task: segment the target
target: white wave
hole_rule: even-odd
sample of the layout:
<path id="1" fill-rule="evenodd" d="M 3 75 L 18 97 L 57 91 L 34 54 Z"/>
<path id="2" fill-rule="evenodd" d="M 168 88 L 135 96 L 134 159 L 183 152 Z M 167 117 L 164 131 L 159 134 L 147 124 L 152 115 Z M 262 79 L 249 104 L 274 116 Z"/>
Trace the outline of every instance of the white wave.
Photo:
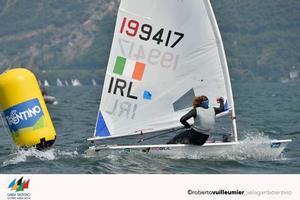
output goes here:
<path id="1" fill-rule="evenodd" d="M 63 151 L 56 149 L 53 148 L 45 151 L 40 151 L 34 148 L 30 148 L 28 149 L 15 149 L 9 156 L 8 154 L 8 159 L 3 162 L 2 165 L 4 167 L 10 165 L 14 165 L 20 163 L 25 162 L 30 159 L 47 160 L 57 160 L 61 158 L 71 157 L 72 158 L 78 156 L 78 152 L 76 151 L 66 152 L 68 151 Z"/>
<path id="2" fill-rule="evenodd" d="M 240 140 L 239 143 L 233 146 L 225 153 L 216 155 L 204 154 L 188 155 L 184 158 L 194 159 L 198 159 L 219 160 L 254 160 L 265 161 L 282 160 L 286 160 L 286 159 L 283 153 L 278 157 L 272 150 L 272 149 L 268 147 L 270 146 L 272 139 L 271 139 L 263 133 L 253 132 L 249 132 L 242 134 L 244 135 L 244 139 Z M 177 157 L 173 157 L 171 158 L 175 158 Z"/>

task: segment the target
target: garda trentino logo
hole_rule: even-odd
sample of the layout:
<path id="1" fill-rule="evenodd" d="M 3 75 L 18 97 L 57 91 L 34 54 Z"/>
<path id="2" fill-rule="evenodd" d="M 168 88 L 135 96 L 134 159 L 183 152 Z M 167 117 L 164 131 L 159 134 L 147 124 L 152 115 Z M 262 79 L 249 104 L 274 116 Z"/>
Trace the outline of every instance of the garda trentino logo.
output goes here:
<path id="1" fill-rule="evenodd" d="M 15 132 L 22 128 L 31 127 L 35 125 L 43 115 L 43 111 L 42 110 L 39 102 L 37 98 L 30 100 L 16 105 L 9 108 L 4 111 L 5 117 L 8 123 L 10 129 Z"/>
<path id="2" fill-rule="evenodd" d="M 30 179 L 26 180 L 24 178 L 24 181 L 22 176 L 18 181 L 15 179 L 9 184 L 8 188 L 10 188 L 12 192 L 13 191 L 17 192 L 24 191 L 25 189 L 29 189 L 29 185 Z"/>
<path id="3" fill-rule="evenodd" d="M 29 187 L 30 179 L 27 180 L 22 177 L 21 178 L 12 180 L 8 186 L 9 191 L 7 194 L 7 200 L 31 200 L 31 194 L 32 193 L 28 192 Z"/>

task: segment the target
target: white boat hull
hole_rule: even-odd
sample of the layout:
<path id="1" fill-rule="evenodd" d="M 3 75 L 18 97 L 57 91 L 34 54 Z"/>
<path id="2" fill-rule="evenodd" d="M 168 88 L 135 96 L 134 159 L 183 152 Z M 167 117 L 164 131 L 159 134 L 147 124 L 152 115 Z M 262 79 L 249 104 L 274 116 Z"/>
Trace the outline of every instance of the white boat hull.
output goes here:
<path id="1" fill-rule="evenodd" d="M 179 144 L 172 144 L 150 145 L 107 145 L 93 146 L 89 148 L 89 152 L 97 152 L 105 150 L 116 150 L 128 152 L 143 152 L 148 154 L 168 157 L 177 158 L 204 159 L 211 159 L 215 158 L 232 159 L 238 158 L 249 159 L 253 158 L 256 159 L 275 159 L 279 157 L 285 148 L 292 140 L 271 140 L 273 141 L 258 143 L 254 143 L 250 145 L 245 146 L 242 142 L 223 142 L 207 143 L 202 146 Z"/>
<path id="2" fill-rule="evenodd" d="M 56 104 L 57 102 L 55 97 L 51 96 L 44 96 L 45 103 L 50 104 Z"/>

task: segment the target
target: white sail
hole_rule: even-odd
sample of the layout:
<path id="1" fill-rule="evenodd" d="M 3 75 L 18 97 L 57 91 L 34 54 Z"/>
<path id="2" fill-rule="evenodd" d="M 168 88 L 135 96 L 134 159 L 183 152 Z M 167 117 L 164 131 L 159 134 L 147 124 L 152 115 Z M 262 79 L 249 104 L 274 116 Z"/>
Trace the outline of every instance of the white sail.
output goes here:
<path id="1" fill-rule="evenodd" d="M 299 70 L 295 69 L 289 72 L 289 76 L 290 80 L 294 80 L 298 78 L 299 72 Z"/>
<path id="2" fill-rule="evenodd" d="M 73 79 L 71 80 L 72 86 L 76 87 L 81 86 L 81 84 L 79 80 L 77 79 Z"/>
<path id="3" fill-rule="evenodd" d="M 92 80 L 92 84 L 93 86 L 97 86 L 97 82 L 93 79 Z"/>
<path id="4" fill-rule="evenodd" d="M 46 80 L 44 80 L 44 87 L 50 87 L 50 85 L 48 81 Z"/>
<path id="5" fill-rule="evenodd" d="M 58 78 L 57 77 L 56 83 L 57 81 L 57 86 L 60 87 L 64 86 L 63 85 L 62 81 Z"/>
<path id="6" fill-rule="evenodd" d="M 179 118 L 191 108 L 191 103 L 194 96 L 203 95 L 209 96 L 210 106 L 218 106 L 217 97 L 224 97 L 227 109 L 231 111 L 233 118 L 233 132 L 236 140 L 236 132 L 234 108 L 230 81 L 226 59 L 220 34 L 209 0 L 121 0 L 115 28 L 114 36 L 105 78 L 98 117 L 93 139 L 99 139 L 111 137 L 117 137 L 168 129 L 181 126 Z"/>

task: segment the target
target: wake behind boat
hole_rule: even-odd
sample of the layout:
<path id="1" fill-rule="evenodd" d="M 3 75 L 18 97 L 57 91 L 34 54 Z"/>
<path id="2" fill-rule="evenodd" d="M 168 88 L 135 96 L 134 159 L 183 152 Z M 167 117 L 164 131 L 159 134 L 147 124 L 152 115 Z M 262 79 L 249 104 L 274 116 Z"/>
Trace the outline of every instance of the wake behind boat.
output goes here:
<path id="1" fill-rule="evenodd" d="M 146 135 L 160 131 L 164 131 L 182 127 L 179 121 L 180 117 L 191 109 L 191 101 L 195 96 L 206 95 L 210 101 L 211 106 L 218 107 L 218 97 L 224 97 L 225 111 L 217 116 L 221 118 L 230 118 L 232 137 L 230 142 L 221 142 L 207 143 L 201 146 L 178 144 L 130 145 L 96 145 L 89 148 L 93 151 L 99 151 L 107 149 L 115 150 L 126 149 L 158 154 L 163 155 L 194 155 L 207 153 L 212 156 L 236 150 L 233 148 L 239 144 L 237 132 L 235 109 L 228 67 L 221 37 L 213 11 L 209 0 L 193 0 L 185 1 L 167 0 L 163 1 L 155 0 L 151 1 L 143 0 L 136 1 L 128 0 L 122 0 L 119 8 L 112 47 L 109 59 L 94 136 L 88 140 L 93 141 L 136 135 Z M 275 140 L 264 144 L 263 149 L 271 155 L 278 156 L 291 140 Z"/>

